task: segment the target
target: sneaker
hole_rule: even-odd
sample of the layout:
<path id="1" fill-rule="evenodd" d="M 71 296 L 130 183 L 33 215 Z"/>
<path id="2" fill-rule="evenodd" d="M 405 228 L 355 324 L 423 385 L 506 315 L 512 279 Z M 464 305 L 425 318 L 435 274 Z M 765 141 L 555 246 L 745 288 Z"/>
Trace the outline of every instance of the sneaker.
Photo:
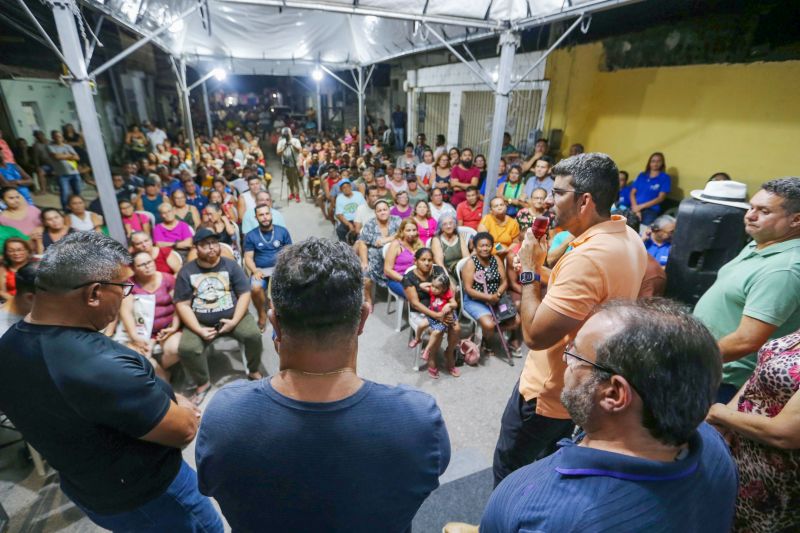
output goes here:
<path id="1" fill-rule="evenodd" d="M 295 196 L 295 201 L 296 203 L 300 203 L 301 201 L 300 196 L 298 195 Z"/>

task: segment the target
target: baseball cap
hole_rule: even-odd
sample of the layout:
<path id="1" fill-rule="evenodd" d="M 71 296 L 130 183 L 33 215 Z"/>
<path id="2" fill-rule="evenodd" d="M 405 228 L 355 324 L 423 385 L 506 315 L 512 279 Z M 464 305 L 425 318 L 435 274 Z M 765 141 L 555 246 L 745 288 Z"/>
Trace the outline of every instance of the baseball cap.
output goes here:
<path id="1" fill-rule="evenodd" d="M 340 188 L 343 185 L 348 184 L 352 185 L 352 183 L 349 179 L 345 178 L 340 181 L 339 184 Z"/>
<path id="2" fill-rule="evenodd" d="M 198 229 L 195 234 L 192 240 L 193 243 L 196 244 L 208 238 L 212 238 L 219 239 L 217 234 L 212 231 L 208 228 L 203 227 Z"/>

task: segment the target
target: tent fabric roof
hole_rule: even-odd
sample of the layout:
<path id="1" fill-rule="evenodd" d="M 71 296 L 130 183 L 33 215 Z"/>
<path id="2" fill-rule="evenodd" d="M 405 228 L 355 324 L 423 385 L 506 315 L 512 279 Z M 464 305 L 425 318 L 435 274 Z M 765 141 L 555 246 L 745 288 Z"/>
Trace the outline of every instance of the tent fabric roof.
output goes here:
<path id="1" fill-rule="evenodd" d="M 317 62 L 340 69 L 367 65 L 442 46 L 421 22 L 427 23 L 446 39 L 454 43 L 489 36 L 505 29 L 518 29 L 638 0 L 429 0 L 235 0 L 199 0 L 200 7 L 186 17 L 180 15 L 198 5 L 198 0 L 82 0 L 83 4 L 96 8 L 121 24 L 143 35 L 147 35 L 172 22 L 171 28 L 154 39 L 155 43 L 174 56 L 184 56 L 189 65 L 205 71 L 220 66 L 235 74 L 303 75 L 308 73 Z"/>

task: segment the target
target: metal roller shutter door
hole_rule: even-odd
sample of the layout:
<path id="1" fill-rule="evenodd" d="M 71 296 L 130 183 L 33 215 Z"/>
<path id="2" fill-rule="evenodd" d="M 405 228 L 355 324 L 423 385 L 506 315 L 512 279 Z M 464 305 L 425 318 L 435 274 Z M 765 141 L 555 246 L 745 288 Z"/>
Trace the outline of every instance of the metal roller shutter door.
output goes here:
<path id="1" fill-rule="evenodd" d="M 488 157 L 492 120 L 494 109 L 494 94 L 488 91 L 469 91 L 464 93 L 461 111 L 461 125 L 459 137 L 459 147 L 471 147 L 476 154 L 481 153 Z M 529 150 L 533 147 L 526 147 L 527 138 L 530 131 L 540 126 L 540 113 L 542 92 L 538 90 L 518 90 L 511 93 L 510 98 L 505 131 L 509 132 L 512 137 L 512 143 L 520 149 Z"/>
<path id="2" fill-rule="evenodd" d="M 419 122 L 418 133 L 425 133 L 429 145 L 433 146 L 437 134 L 447 135 L 450 93 L 422 93 L 421 100 L 424 98 L 424 115 Z"/>

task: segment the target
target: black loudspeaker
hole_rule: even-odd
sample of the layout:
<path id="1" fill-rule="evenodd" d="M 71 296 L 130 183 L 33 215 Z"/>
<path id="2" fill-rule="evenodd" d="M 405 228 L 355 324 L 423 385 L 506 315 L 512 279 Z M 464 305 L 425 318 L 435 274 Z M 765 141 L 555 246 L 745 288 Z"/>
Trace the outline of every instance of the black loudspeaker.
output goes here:
<path id="1" fill-rule="evenodd" d="M 738 255 L 745 244 L 747 235 L 744 230 L 744 220 L 745 210 L 735 207 L 703 202 L 690 198 L 681 202 L 678 210 L 676 226 L 672 241 L 672 246 L 666 268 L 667 279 L 666 296 L 693 306 L 715 281 L 720 268 Z"/>

